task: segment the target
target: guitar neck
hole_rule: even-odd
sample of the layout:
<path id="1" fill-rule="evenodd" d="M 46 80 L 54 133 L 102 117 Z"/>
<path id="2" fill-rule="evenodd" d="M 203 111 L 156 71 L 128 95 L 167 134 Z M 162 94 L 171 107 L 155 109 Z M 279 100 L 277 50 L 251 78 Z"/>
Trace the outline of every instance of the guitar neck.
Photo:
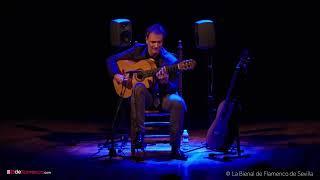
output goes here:
<path id="1" fill-rule="evenodd" d="M 144 77 L 148 77 L 153 76 L 162 68 L 155 68 L 157 69 L 148 70 L 140 72 L 142 73 Z M 174 65 L 165 66 L 166 69 L 168 73 L 171 73 L 179 71 L 178 64 L 174 64 Z"/>
<path id="2" fill-rule="evenodd" d="M 238 76 L 240 72 L 240 61 L 237 65 L 232 77 L 227 94 L 225 100 L 226 98 L 226 102 L 229 102 L 231 99 L 232 94 L 235 88 L 237 79 L 238 79 Z"/>

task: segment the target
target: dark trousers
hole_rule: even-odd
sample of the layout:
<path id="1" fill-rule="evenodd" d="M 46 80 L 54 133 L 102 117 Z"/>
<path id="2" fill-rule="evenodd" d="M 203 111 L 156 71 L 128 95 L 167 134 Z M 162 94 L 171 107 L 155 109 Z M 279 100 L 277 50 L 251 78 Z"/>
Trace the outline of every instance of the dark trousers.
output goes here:
<path id="1" fill-rule="evenodd" d="M 162 109 L 170 112 L 170 143 L 173 148 L 180 148 L 180 142 L 183 129 L 184 114 L 186 110 L 186 106 L 183 98 L 176 94 L 170 94 L 163 99 L 162 104 Z M 143 135 L 145 130 L 144 124 L 145 118 L 144 114 L 146 108 L 150 107 L 153 103 L 153 98 L 151 94 L 147 89 L 143 83 L 137 83 L 133 89 L 133 93 L 131 97 L 131 132 L 141 132 Z M 135 138 L 135 133 L 132 133 L 131 138 Z"/>

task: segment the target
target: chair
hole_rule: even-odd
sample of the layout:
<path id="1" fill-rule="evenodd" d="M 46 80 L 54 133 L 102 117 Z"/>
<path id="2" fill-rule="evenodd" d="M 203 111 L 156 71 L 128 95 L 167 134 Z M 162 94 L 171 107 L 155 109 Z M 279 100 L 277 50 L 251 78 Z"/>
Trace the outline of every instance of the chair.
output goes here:
<path id="1" fill-rule="evenodd" d="M 145 139 L 147 143 L 150 143 L 149 139 L 150 140 L 154 139 L 156 141 L 152 141 L 155 143 L 156 142 L 169 142 L 165 140 L 162 139 L 165 138 L 170 138 L 169 132 L 170 120 L 170 113 L 158 111 L 156 110 L 146 110 L 145 113 L 145 117 L 146 119 L 144 124 L 146 129 Z"/>
<path id="2" fill-rule="evenodd" d="M 170 138 L 169 132 L 170 122 L 170 113 L 158 111 L 159 110 L 146 110 L 145 113 L 145 120 L 144 124 L 145 128 L 145 132 L 144 139 L 145 145 L 147 145 L 159 143 L 168 143 Z M 134 156 L 139 152 L 137 151 L 141 150 L 143 154 L 142 155 L 143 158 L 145 154 L 145 147 L 139 148 L 134 147 L 134 138 L 131 138 L 131 155 Z M 134 137 L 136 132 L 132 131 L 131 137 Z"/>
<path id="3" fill-rule="evenodd" d="M 166 112 L 162 112 L 158 110 L 146 110 L 145 113 L 145 122 L 144 124 L 145 128 L 145 132 L 144 139 L 146 144 L 150 144 L 150 143 L 154 144 L 159 143 L 169 143 L 170 137 L 169 131 L 170 123 L 170 113 Z M 178 60 L 182 62 L 182 42 L 180 39 L 178 42 Z M 134 147 L 134 138 L 131 138 L 131 155 L 134 156 L 136 155 L 138 149 Z M 179 82 L 178 93 L 181 97 L 182 95 L 182 75 L 183 74 L 179 73 Z M 144 147 L 140 149 L 142 152 L 142 159 L 145 155 L 145 147 Z M 135 133 L 132 128 L 131 131 L 131 137 L 135 137 Z"/>

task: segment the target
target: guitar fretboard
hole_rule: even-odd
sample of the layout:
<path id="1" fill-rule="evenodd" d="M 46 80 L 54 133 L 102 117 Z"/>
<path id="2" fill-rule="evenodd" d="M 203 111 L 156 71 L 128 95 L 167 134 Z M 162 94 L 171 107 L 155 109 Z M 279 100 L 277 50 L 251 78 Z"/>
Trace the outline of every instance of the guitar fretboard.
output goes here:
<path id="1" fill-rule="evenodd" d="M 138 74 L 143 76 L 144 78 L 147 77 L 153 76 L 162 68 L 158 68 L 150 70 L 142 71 L 139 73 Z M 179 71 L 178 64 L 174 64 L 174 65 L 165 66 L 168 73 L 176 72 Z"/>

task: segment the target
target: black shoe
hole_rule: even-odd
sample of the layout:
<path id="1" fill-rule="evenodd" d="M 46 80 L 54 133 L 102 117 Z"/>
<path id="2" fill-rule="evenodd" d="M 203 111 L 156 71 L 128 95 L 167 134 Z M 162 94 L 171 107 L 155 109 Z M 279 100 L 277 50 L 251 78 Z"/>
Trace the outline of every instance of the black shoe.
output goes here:
<path id="1" fill-rule="evenodd" d="M 174 159 L 183 160 L 185 161 L 189 158 L 183 153 L 185 152 L 183 152 L 179 149 L 175 150 L 172 150 L 171 153 L 171 158 Z"/>
<path id="2" fill-rule="evenodd" d="M 143 135 L 141 132 L 137 132 L 136 138 L 135 141 L 135 148 L 143 148 L 143 143 L 144 145 L 143 140 L 144 142 Z"/>

